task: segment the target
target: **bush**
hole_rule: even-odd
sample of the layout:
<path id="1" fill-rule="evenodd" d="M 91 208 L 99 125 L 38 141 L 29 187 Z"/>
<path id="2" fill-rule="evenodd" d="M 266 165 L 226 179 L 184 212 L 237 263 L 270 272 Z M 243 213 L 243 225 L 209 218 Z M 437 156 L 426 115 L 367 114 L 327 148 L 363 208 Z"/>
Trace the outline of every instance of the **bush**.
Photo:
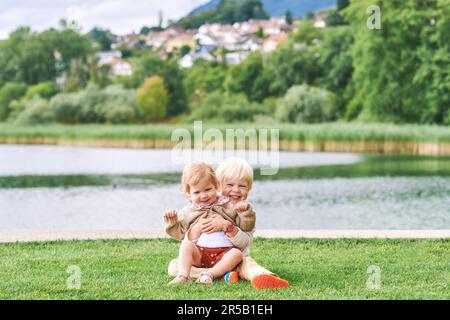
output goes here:
<path id="1" fill-rule="evenodd" d="M 450 109 L 448 110 L 447 111 L 445 115 L 444 120 L 444 122 L 443 120 L 444 125 L 450 125 Z"/>
<path id="2" fill-rule="evenodd" d="M 86 123 L 100 123 L 104 122 L 115 123 L 128 123 L 132 121 L 136 118 L 137 111 L 137 107 L 135 95 L 135 90 L 128 90 L 116 85 L 112 85 L 102 90 L 96 84 L 91 84 L 84 90 L 77 93 L 62 93 L 55 96 L 50 100 L 50 106 L 54 112 L 56 121 L 66 123 L 75 123 L 79 122 Z"/>
<path id="3" fill-rule="evenodd" d="M 27 85 L 25 83 L 11 82 L 7 82 L 0 90 L 0 121 L 3 121 L 7 119 L 11 111 L 10 104 L 13 100 L 18 100 L 26 93 L 27 89 Z"/>
<path id="4" fill-rule="evenodd" d="M 209 120 L 213 119 L 227 122 L 248 121 L 253 121 L 254 116 L 259 115 L 265 115 L 270 114 L 269 107 L 256 103 L 249 102 L 244 94 L 232 95 L 224 95 L 223 93 L 216 91 L 205 97 L 202 101 L 199 106 L 194 109 L 194 111 L 188 119 L 189 121 L 198 120 Z"/>
<path id="5" fill-rule="evenodd" d="M 102 94 L 102 90 L 95 84 L 89 83 L 85 90 L 81 91 L 79 94 L 79 104 L 80 108 L 79 113 L 80 121 L 83 123 L 99 123 L 103 122 L 104 118 L 102 116 L 98 106 L 100 104 L 106 100 Z"/>
<path id="6" fill-rule="evenodd" d="M 21 113 L 19 115 L 16 121 L 17 123 L 22 124 L 32 125 L 37 124 L 45 124 L 53 122 L 55 119 L 55 114 L 48 102 L 48 101 L 38 96 L 36 96 L 27 102 L 25 106 L 25 110 Z"/>
<path id="7" fill-rule="evenodd" d="M 137 94 L 137 100 L 140 113 L 144 121 L 147 120 L 155 120 L 164 118 L 166 116 L 169 99 L 169 95 L 164 85 L 162 78 L 158 76 L 152 76 L 154 77 L 147 78 L 142 86 L 138 89 Z"/>
<path id="8" fill-rule="evenodd" d="M 298 85 L 290 88 L 284 97 L 279 100 L 276 112 L 276 118 L 282 122 L 301 123 L 315 123 L 333 120 L 334 116 L 336 103 L 334 94 L 326 90 L 305 85 Z"/>
<path id="9" fill-rule="evenodd" d="M 54 111 L 55 115 L 55 120 L 59 122 L 66 123 L 78 123 L 80 115 L 79 114 L 81 107 L 79 99 L 79 93 L 62 93 L 53 97 L 49 102 L 50 107 Z"/>
<path id="10" fill-rule="evenodd" d="M 135 90 L 125 89 L 123 87 L 116 85 L 111 85 L 104 89 L 102 93 L 104 101 L 96 106 L 96 110 L 100 118 L 107 122 L 116 124 L 121 123 L 129 123 L 135 121 L 138 113 L 137 109 L 136 92 Z"/>
<path id="11" fill-rule="evenodd" d="M 130 123 L 134 121 L 136 117 L 136 115 L 135 110 L 126 105 L 110 105 L 106 110 L 105 108 L 104 119 L 105 119 L 107 123 L 119 124 L 120 123 Z"/>
<path id="12" fill-rule="evenodd" d="M 25 97 L 28 99 L 30 99 L 37 95 L 45 99 L 49 99 L 58 93 L 58 89 L 55 83 L 50 81 L 46 82 L 39 83 L 31 86 L 30 86 L 26 92 Z"/>

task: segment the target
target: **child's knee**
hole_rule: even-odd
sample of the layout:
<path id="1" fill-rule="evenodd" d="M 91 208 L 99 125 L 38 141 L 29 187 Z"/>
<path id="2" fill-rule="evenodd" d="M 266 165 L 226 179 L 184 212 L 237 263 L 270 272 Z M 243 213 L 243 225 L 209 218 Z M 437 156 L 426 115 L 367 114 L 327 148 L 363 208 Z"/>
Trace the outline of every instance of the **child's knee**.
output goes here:
<path id="1" fill-rule="evenodd" d="M 230 253 L 233 257 L 242 261 L 244 257 L 242 251 L 236 248 L 233 248 L 229 251 Z"/>

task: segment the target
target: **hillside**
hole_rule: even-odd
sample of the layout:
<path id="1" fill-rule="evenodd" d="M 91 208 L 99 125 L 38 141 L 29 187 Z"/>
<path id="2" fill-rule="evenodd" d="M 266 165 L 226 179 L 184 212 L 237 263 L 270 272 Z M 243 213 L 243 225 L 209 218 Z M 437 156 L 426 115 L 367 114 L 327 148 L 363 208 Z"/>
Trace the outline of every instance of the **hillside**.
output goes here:
<path id="1" fill-rule="evenodd" d="M 336 6 L 336 0 L 262 0 L 263 6 L 266 12 L 271 16 L 281 16 L 285 14 L 287 10 L 290 10 L 294 17 L 303 17 L 306 13 L 310 11 L 314 12 L 321 9 Z M 220 2 L 220 0 L 211 0 L 205 4 L 198 7 L 192 11 L 189 15 L 205 12 L 205 11 L 216 8 Z"/>

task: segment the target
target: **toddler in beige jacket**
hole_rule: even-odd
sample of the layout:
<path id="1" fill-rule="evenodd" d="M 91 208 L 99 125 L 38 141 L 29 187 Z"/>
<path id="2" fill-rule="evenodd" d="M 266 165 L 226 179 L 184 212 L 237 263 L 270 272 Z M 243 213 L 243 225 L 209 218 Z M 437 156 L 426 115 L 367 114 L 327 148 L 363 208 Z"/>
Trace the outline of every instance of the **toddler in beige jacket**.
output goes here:
<path id="1" fill-rule="evenodd" d="M 218 181 L 213 168 L 204 162 L 196 162 L 187 164 L 183 171 L 182 180 L 182 192 L 189 198 L 189 202 L 179 213 L 174 210 L 167 211 L 164 215 L 166 233 L 175 239 L 183 240 L 179 250 L 178 269 L 177 276 L 169 284 L 177 284 L 189 281 L 190 270 L 192 266 L 207 268 L 198 278 L 199 283 L 210 284 L 213 279 L 219 277 L 232 270 L 242 261 L 243 257 L 241 250 L 235 247 L 225 234 L 236 226 L 247 232 L 253 231 L 255 226 L 255 214 L 251 206 L 243 202 L 236 206 L 231 203 L 230 198 L 218 194 Z M 224 230 L 209 232 L 207 218 L 217 214 L 229 223 Z"/>
<path id="2" fill-rule="evenodd" d="M 288 286 L 289 282 L 279 277 L 269 270 L 259 265 L 254 259 L 249 256 L 249 247 L 253 239 L 253 234 L 254 230 L 248 231 L 244 231 L 237 227 L 231 228 L 229 225 L 223 228 L 228 228 L 227 237 L 233 245 L 241 250 L 244 256 L 242 261 L 235 270 L 227 273 L 225 279 L 230 282 L 236 282 L 240 278 L 251 281 L 252 286 L 258 289 L 271 288 L 280 288 Z M 249 208 L 254 211 L 252 207 L 246 200 L 253 184 L 253 169 L 245 160 L 236 158 L 229 158 L 221 163 L 217 169 L 217 175 L 219 182 L 219 188 L 222 195 L 227 197 L 231 200 L 229 205 L 239 210 L 245 210 Z M 169 275 L 174 276 L 178 273 L 178 259 L 173 259 L 169 265 L 168 271 Z M 192 266 L 189 277 L 196 278 L 208 269 L 200 267 Z"/>

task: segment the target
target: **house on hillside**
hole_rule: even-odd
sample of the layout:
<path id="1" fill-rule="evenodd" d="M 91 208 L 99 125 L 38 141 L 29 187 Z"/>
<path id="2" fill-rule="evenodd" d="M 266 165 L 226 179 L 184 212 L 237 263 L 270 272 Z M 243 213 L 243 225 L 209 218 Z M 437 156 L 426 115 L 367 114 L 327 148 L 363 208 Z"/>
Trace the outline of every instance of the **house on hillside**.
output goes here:
<path id="1" fill-rule="evenodd" d="M 272 35 L 265 39 L 262 45 L 262 48 L 263 52 L 270 52 L 276 49 L 277 46 L 288 38 L 288 35 L 284 33 L 283 34 L 273 35 Z"/>
<path id="2" fill-rule="evenodd" d="M 326 27 L 326 23 L 325 18 L 324 16 L 319 15 L 314 17 L 314 26 L 317 28 L 324 28 Z"/>
<path id="3" fill-rule="evenodd" d="M 180 28 L 171 27 L 162 31 L 156 32 L 158 31 L 150 32 L 145 36 L 145 44 L 149 47 L 153 48 L 155 50 L 165 49 L 168 42 L 173 40 L 172 44 L 171 49 L 175 46 L 185 42 L 190 42 L 189 38 L 195 33 L 186 31 Z"/>
<path id="4" fill-rule="evenodd" d="M 130 48 L 135 47 L 140 47 L 140 43 L 145 43 L 145 37 L 139 34 L 132 33 L 126 35 L 120 36 L 116 36 L 114 43 L 111 46 L 112 50 L 118 48 L 123 45 Z"/>
<path id="5" fill-rule="evenodd" d="M 195 34 L 194 38 L 196 41 L 200 50 L 212 51 L 217 49 L 219 46 L 220 39 L 217 37 L 210 34 L 196 33 L 198 34 Z"/>
<path id="6" fill-rule="evenodd" d="M 195 38 L 194 37 L 195 33 L 193 31 L 187 30 L 184 33 L 180 34 L 168 39 L 164 45 L 164 48 L 166 52 L 174 52 L 178 51 L 184 46 L 188 46 L 192 49 L 195 49 L 197 43 Z"/>
<path id="7" fill-rule="evenodd" d="M 248 58 L 249 52 L 247 51 L 241 51 L 239 52 L 233 52 L 225 54 L 225 59 L 226 63 L 232 65 L 241 63 L 244 60 Z"/>
<path id="8" fill-rule="evenodd" d="M 131 64 L 123 59 L 119 58 L 120 59 L 114 59 L 111 64 L 111 70 L 113 75 L 122 76 L 129 76 L 133 74 L 133 70 Z"/>
<path id="9" fill-rule="evenodd" d="M 200 50 L 196 51 L 192 51 L 189 53 L 185 55 L 179 60 L 178 65 L 182 68 L 190 68 L 194 65 L 195 60 L 200 59 L 208 61 L 213 61 L 216 59 L 215 58 L 209 51 L 204 48 L 200 48 Z"/>
<path id="10" fill-rule="evenodd" d="M 106 65 L 110 66 L 112 74 L 120 76 L 127 76 L 132 75 L 133 72 L 131 64 L 123 59 L 122 58 L 122 53 L 119 51 L 105 51 L 97 53 L 97 58 L 99 59 L 98 64 L 100 66 Z"/>

